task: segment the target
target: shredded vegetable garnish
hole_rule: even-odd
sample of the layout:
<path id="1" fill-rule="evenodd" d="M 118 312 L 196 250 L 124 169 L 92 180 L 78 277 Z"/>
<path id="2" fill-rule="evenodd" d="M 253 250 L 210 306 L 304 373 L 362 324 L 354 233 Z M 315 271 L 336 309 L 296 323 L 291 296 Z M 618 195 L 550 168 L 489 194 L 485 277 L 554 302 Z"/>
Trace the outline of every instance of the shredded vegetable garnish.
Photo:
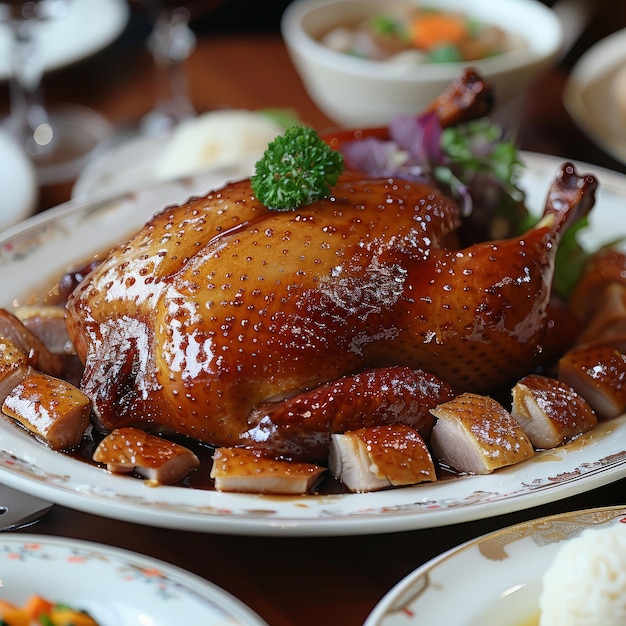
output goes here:
<path id="1" fill-rule="evenodd" d="M 341 147 L 348 168 L 378 177 L 397 177 L 433 185 L 460 202 L 465 220 L 465 228 L 473 239 L 501 238 L 519 232 L 527 214 L 524 204 L 524 193 L 517 183 L 522 167 L 515 144 L 505 136 L 501 128 L 486 117 L 442 130 L 435 112 L 416 116 L 397 116 L 389 125 L 389 140 L 372 137 L 346 142 Z"/>

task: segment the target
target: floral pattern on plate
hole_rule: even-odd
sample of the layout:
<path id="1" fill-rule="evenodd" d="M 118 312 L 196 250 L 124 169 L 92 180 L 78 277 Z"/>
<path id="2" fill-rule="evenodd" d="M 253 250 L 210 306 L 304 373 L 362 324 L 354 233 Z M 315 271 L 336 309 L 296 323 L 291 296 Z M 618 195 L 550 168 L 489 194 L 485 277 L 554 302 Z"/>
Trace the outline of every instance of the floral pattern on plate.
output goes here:
<path id="1" fill-rule="evenodd" d="M 173 566 L 132 552 L 89 542 L 36 535 L 15 533 L 0 535 L 0 598 L 21 604 L 32 594 L 39 594 L 54 601 L 63 602 L 77 608 L 87 610 L 101 626 L 138 626 L 149 622 L 153 624 L 194 623 L 227 626 L 265 626 L 265 622 L 238 600 L 215 585 Z"/>

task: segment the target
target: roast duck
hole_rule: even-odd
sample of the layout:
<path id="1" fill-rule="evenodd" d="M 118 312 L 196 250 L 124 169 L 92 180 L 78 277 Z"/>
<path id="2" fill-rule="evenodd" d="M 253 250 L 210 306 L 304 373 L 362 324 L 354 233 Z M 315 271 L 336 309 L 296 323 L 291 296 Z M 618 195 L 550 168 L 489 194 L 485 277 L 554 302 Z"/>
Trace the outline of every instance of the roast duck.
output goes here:
<path id="1" fill-rule="evenodd" d="M 69 296 L 66 307 L 69 335 L 84 366 L 81 389 L 91 399 L 97 427 L 104 432 L 128 426 L 183 435 L 211 445 L 259 448 L 279 458 L 316 461 L 327 454 L 331 434 L 370 425 L 403 422 L 427 434 L 434 421 L 430 409 L 462 392 L 486 393 L 521 378 L 541 362 L 546 342 L 556 250 L 565 228 L 591 210 L 596 182 L 591 176 L 579 176 L 571 164 L 565 164 L 549 191 L 542 220 L 521 236 L 499 241 L 480 241 L 462 248 L 456 235 L 462 221 L 458 203 L 431 186 L 394 179 L 364 180 L 357 174 L 345 171 L 329 197 L 286 213 L 269 210 L 256 199 L 248 179 L 230 184 L 219 190 L 160 211 L 134 236 L 111 251 Z M 437 104 L 441 122 L 484 112 L 484 100 L 475 82 L 465 82 Z"/>

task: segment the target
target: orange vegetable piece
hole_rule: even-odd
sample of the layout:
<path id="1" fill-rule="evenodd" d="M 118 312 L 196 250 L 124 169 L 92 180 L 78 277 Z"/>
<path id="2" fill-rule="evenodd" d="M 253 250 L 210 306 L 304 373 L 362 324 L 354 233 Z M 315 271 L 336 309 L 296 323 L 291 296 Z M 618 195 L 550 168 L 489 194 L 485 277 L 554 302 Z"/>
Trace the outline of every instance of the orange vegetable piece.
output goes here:
<path id="1" fill-rule="evenodd" d="M 16 605 L 6 600 L 2 599 L 0 599 L 0 615 L 1 617 L 3 611 L 8 610 L 14 610 L 18 607 Z"/>
<path id="2" fill-rule="evenodd" d="M 51 602 L 43 597 L 34 594 L 20 607 L 8 601 L 0 599 L 0 622 L 9 626 L 31 626 L 36 623 L 40 624 L 42 615 L 46 618 L 46 623 L 50 623 L 56 626 L 98 626 L 97 622 L 86 613 Z"/>
<path id="3" fill-rule="evenodd" d="M 49 615 L 54 605 L 49 601 L 42 597 L 37 595 L 31 595 L 24 605 L 23 609 L 32 620 L 37 620 L 41 614 Z"/>
<path id="4" fill-rule="evenodd" d="M 30 626 L 30 618 L 22 608 L 16 606 L 16 605 L 5 600 L 0 600 L 0 620 L 11 626 Z"/>
<path id="5" fill-rule="evenodd" d="M 468 29 L 466 21 L 463 17 L 456 15 L 449 15 L 438 13 L 421 15 L 413 20 L 409 26 L 409 32 L 412 43 L 417 48 L 424 50 L 429 50 L 444 45 L 459 45 L 468 35 Z"/>

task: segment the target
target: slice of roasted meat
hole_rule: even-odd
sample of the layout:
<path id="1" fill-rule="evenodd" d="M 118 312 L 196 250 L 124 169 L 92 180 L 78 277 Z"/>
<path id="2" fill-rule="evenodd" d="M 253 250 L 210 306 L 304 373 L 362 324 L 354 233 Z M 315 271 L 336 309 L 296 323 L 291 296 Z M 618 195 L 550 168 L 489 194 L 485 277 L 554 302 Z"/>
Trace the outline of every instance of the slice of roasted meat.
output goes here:
<path id="1" fill-rule="evenodd" d="M 597 423 L 597 416 L 585 399 L 567 384 L 549 377 L 531 374 L 519 381 L 512 390 L 512 416 L 521 426 L 535 448 L 553 448 L 593 428 Z"/>
<path id="2" fill-rule="evenodd" d="M 432 457 L 423 439 L 415 429 L 402 424 L 381 425 L 333 435 L 329 455 L 329 469 L 333 475 L 340 479 L 347 488 L 354 492 L 367 492 L 394 486 L 410 485 L 437 480 L 436 472 Z"/>
<path id="3" fill-rule="evenodd" d="M 251 428 L 242 435 L 242 440 L 250 447 L 261 448 L 275 456 L 302 461 L 319 461 L 327 458 L 332 434 L 378 425 L 401 423 L 415 428 L 425 439 L 429 438 L 435 420 L 429 410 L 436 405 L 454 397 L 455 393 L 450 386 L 429 373 L 400 366 L 371 369 L 358 374 L 345 376 L 307 391 L 279 401 L 265 403 L 253 410 L 249 418 Z"/>
<path id="4" fill-rule="evenodd" d="M 135 428 L 122 428 L 116 429 L 104 438 L 98 445 L 93 454 L 93 460 L 99 463 L 104 463 L 109 471 L 116 473 L 128 473 L 135 472 L 145 477 L 155 484 L 170 484 L 178 482 L 199 465 L 199 459 L 191 450 L 179 444 Z"/>
<path id="5" fill-rule="evenodd" d="M 569 299 L 569 308 L 580 321 L 583 329 L 578 338 L 578 344 L 599 343 L 610 345 L 626 353 L 626 251 L 606 246 L 593 254 L 587 263 L 580 279 L 574 288 Z"/>
<path id="6" fill-rule="evenodd" d="M 326 468 L 314 464 L 295 462 L 288 462 L 267 457 L 259 451 L 242 448 L 220 448 L 215 451 L 210 477 L 214 480 L 215 487 L 218 491 L 256 493 L 280 495 L 303 495 L 309 492 L 318 481 Z"/>
<path id="7" fill-rule="evenodd" d="M 0 337 L 0 403 L 2 403 L 15 386 L 16 386 L 24 379 L 31 369 L 29 364 L 27 355 L 16 345 L 7 338 Z"/>
<path id="8" fill-rule="evenodd" d="M 431 446 L 435 455 L 439 462 L 459 472 L 475 474 L 488 474 L 499 468 L 514 464 L 532 457 L 535 452 L 530 441 L 521 428 L 504 407 L 490 397 L 469 393 L 465 393 L 431 410 L 437 419 L 431 438 Z"/>
<path id="9" fill-rule="evenodd" d="M 64 380 L 36 371 L 31 368 L 27 375 L 8 393 L 2 405 L 2 412 L 15 420 L 54 450 L 65 450 L 79 445 L 88 426 L 91 408 L 90 401 L 80 390 Z"/>
<path id="10" fill-rule="evenodd" d="M 626 411 L 626 355 L 608 344 L 586 344 L 570 350 L 559 360 L 558 369 L 558 378 L 573 388 L 586 400 L 596 413 L 599 419 L 613 419 Z"/>
<path id="11" fill-rule="evenodd" d="M 41 339 L 20 320 L 16 315 L 4 308 L 0 308 L 0 337 L 8 339 L 27 356 L 29 364 L 35 368 L 50 375 L 63 377 L 67 367 L 65 356 L 51 352 Z"/>
<path id="12" fill-rule="evenodd" d="M 626 252 L 610 247 L 606 247 L 595 252 L 587 262 L 582 273 L 569 298 L 569 307 L 578 318 L 585 324 L 589 324 L 599 310 L 605 307 L 605 291 L 615 285 L 626 287 Z"/>
<path id="13" fill-rule="evenodd" d="M 52 354 L 64 354 L 69 347 L 69 339 L 65 319 L 65 311 L 62 306 L 50 305 L 22 305 L 13 311 L 14 314 L 25 327 L 37 337 Z"/>

